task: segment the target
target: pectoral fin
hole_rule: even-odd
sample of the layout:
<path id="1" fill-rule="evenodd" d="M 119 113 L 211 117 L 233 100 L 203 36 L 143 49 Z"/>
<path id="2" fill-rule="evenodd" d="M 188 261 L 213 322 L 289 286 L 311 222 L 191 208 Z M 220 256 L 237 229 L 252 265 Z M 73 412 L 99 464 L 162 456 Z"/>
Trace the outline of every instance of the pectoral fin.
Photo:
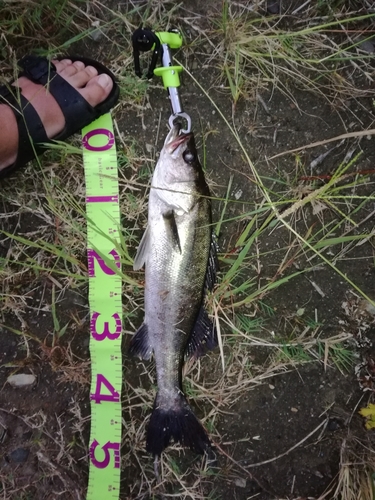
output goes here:
<path id="1" fill-rule="evenodd" d="M 149 227 L 148 225 L 143 235 L 138 248 L 137 253 L 134 260 L 133 267 L 134 270 L 140 270 L 146 262 L 149 251 Z"/>
<path id="2" fill-rule="evenodd" d="M 174 211 L 167 211 L 163 216 L 167 233 L 168 235 L 168 239 L 171 243 L 173 250 L 181 254 L 181 247 L 177 224 L 176 222 L 175 215 Z"/>

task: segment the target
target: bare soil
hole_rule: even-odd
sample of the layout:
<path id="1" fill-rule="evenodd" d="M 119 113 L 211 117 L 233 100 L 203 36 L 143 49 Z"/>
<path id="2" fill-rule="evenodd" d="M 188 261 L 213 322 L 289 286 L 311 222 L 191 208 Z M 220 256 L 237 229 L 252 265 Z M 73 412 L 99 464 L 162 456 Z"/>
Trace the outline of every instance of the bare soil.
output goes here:
<path id="1" fill-rule="evenodd" d="M 361 363 L 374 367 L 375 317 L 363 309 L 363 299 L 325 263 L 291 279 L 262 298 L 268 309 L 250 306 L 243 312 L 262 321 L 254 337 L 265 339 L 265 345 L 247 345 L 222 323 L 226 369 L 222 400 L 214 387 L 223 376 L 219 351 L 211 353 L 188 371 L 192 381 L 205 388 L 203 392 L 196 389 L 191 400 L 197 414 L 208 425 L 217 456 L 217 464 L 208 470 L 192 452 L 175 448 L 168 451 L 187 487 L 200 477 L 198 498 L 272 499 L 323 498 L 333 498 L 346 446 L 360 462 L 365 460 L 362 444 L 373 446 L 373 433 L 366 430 L 357 410 L 371 402 L 374 386 L 364 393 L 354 369 Z M 44 272 L 15 270 L 11 285 L 12 293 L 24 297 L 25 307 L 19 311 L 15 301 L 5 295 L 0 330 L 0 463 L 4 498 L 43 500 L 84 498 L 88 475 L 87 450 L 89 435 L 89 323 L 86 285 L 60 288 L 56 310 L 60 325 L 71 324 L 62 338 L 53 344 L 51 333 L 54 329 L 51 307 L 53 280 Z M 306 188 L 294 154 L 269 160 L 273 155 L 351 131 L 373 128 L 374 108 L 370 98 L 347 100 L 344 106 L 307 92 L 291 81 L 288 85 L 295 102 L 273 87 L 259 91 L 267 111 L 255 94 L 238 101 L 233 118 L 241 139 L 265 184 L 278 193 Z M 249 204 L 262 198 L 245 158 L 221 117 L 200 89 L 185 74 L 181 90 L 185 110 L 191 115 L 197 141 L 206 158 L 206 175 L 213 194 L 214 220 L 219 220 L 229 180 L 233 175 L 230 197 L 237 202 L 228 204 L 219 242 L 223 274 L 226 268 L 225 258 L 236 254 L 235 242 L 245 227 L 244 219 L 234 218 L 249 211 Z M 131 332 L 140 324 L 141 312 L 132 315 L 124 336 L 124 432 L 121 499 L 165 498 L 151 481 L 152 459 L 144 450 L 144 432 L 153 396 L 153 365 L 129 359 L 126 352 Z M 256 278 L 258 288 L 273 280 L 279 268 L 281 278 L 312 265 L 301 251 L 293 258 L 297 245 L 293 236 L 280 224 L 268 227 L 254 247 L 254 257 L 240 279 Z M 118 126 L 124 138 L 134 138 L 145 156 L 158 154 L 163 141 L 170 109 L 165 91 L 158 85 L 148 90 L 149 107 L 141 111 L 126 105 L 115 112 Z M 324 340 L 345 333 L 354 337 L 346 346 L 355 357 L 346 370 L 331 357 L 286 360 L 279 349 L 272 349 L 266 344 L 287 342 L 300 336 L 310 322 L 319 327 L 319 337 Z M 210 45 L 204 43 L 195 51 L 190 47 L 178 54 L 230 122 L 232 115 L 231 94 L 223 90 L 215 58 L 210 60 Z M 2 183 L 1 228 L 8 233 L 30 238 L 45 223 L 34 210 L 15 204 L 11 186 L 33 175 L 33 164 Z M 374 167 L 375 141 L 372 135 L 359 141 L 347 140 L 314 169 L 308 165 L 332 145 L 301 150 L 300 157 L 307 175 L 331 175 L 354 144 L 362 154 L 350 171 L 366 171 Z M 359 246 L 353 245 L 338 265 L 370 298 L 375 299 L 374 237 Z M 300 233 L 335 220 L 337 213 L 329 206 L 315 213 L 311 204 L 296 213 L 292 224 Z M 187 11 L 211 14 L 218 9 L 213 1 L 204 6 L 194 1 L 184 3 L 180 18 L 190 41 L 196 32 L 181 20 Z M 38 381 L 31 387 L 16 390 L 5 381 L 14 372 L 33 373 Z M 74 50 L 87 56 L 93 52 L 105 59 L 107 40 L 81 42 Z M 373 231 L 373 203 L 352 216 L 357 219 L 359 233 Z M 0 241 L 0 258 L 26 259 L 18 253 L 18 243 L 3 234 Z M 353 195 L 373 196 L 373 175 L 369 175 L 365 183 L 353 189 Z M 166 483 L 164 495 L 184 498 L 179 481 Z M 227 396 L 243 377 L 256 380 L 231 398 Z M 247 360 L 248 372 L 235 368 L 240 355 Z M 139 236 L 147 218 L 143 212 L 136 223 Z M 48 226 L 46 238 L 52 242 L 59 232 Z M 200 17 L 194 22 L 204 30 L 210 21 Z M 280 264 L 287 250 L 290 263 L 283 268 Z M 149 394 L 148 405 L 138 393 L 141 389 Z M 60 176 L 64 165 L 55 166 L 53 175 Z M 27 336 L 17 335 L 14 330 L 27 332 Z M 130 426 L 141 430 L 131 435 Z M 130 226 L 124 212 L 124 226 Z M 215 419 L 209 419 L 214 407 Z"/>

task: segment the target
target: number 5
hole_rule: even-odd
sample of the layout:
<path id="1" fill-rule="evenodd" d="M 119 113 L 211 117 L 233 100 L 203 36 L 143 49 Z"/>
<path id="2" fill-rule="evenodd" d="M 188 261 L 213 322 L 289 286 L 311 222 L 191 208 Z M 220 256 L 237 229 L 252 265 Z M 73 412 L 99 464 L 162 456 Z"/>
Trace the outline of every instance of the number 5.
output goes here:
<path id="1" fill-rule="evenodd" d="M 92 443 L 90 447 L 90 459 L 93 465 L 98 468 L 101 469 L 105 468 L 109 465 L 111 456 L 109 450 L 114 450 L 114 468 L 120 468 L 120 443 L 108 442 L 100 448 L 104 451 L 104 458 L 101 462 L 95 458 L 95 449 L 99 446 L 99 442 L 95 439 Z"/>

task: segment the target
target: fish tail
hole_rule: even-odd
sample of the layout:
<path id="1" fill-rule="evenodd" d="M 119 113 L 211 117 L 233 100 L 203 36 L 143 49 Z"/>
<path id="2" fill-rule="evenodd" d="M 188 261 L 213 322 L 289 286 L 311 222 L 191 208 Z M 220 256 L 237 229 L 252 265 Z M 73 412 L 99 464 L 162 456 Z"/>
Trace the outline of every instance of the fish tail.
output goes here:
<path id="1" fill-rule="evenodd" d="M 156 396 L 153 410 L 147 430 L 146 445 L 146 450 L 156 456 L 160 456 L 164 449 L 167 448 L 172 440 L 176 443 L 180 443 L 183 447 L 188 447 L 197 453 L 203 454 L 211 449 L 211 445 L 207 434 L 202 425 L 194 414 L 184 395 L 181 392 L 172 406 L 167 408 L 163 405 L 159 403 L 159 395 Z"/>

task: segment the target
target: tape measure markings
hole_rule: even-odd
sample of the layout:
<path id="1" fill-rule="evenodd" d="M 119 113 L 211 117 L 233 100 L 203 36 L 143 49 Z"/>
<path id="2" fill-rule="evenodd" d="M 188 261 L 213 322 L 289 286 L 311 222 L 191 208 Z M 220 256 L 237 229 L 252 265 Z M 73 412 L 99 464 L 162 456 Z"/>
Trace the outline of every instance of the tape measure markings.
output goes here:
<path id="1" fill-rule="evenodd" d="M 118 196 L 116 195 L 112 196 L 91 196 L 86 198 L 86 203 L 101 202 L 114 202 L 118 203 Z"/>
<path id="2" fill-rule="evenodd" d="M 90 461 L 87 500 L 119 499 L 121 457 L 120 457 L 122 416 L 121 401 L 122 375 L 121 339 L 122 327 L 121 270 L 120 256 L 116 248 L 120 247 L 120 220 L 117 169 L 117 160 L 112 122 L 110 114 L 105 114 L 82 131 L 86 187 L 87 241 L 87 249 L 89 284 L 90 324 L 90 348 L 92 375 L 90 394 L 91 406 L 91 430 L 89 452 Z"/>

